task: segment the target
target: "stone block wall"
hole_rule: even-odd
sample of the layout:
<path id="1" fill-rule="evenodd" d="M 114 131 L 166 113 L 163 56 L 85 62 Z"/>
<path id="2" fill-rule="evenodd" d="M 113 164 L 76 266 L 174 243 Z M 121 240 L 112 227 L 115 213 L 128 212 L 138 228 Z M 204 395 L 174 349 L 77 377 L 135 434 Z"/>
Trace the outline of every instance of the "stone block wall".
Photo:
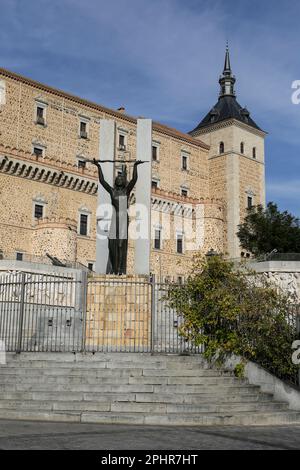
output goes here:
<path id="1" fill-rule="evenodd" d="M 103 276 L 96 275 L 88 277 L 87 294 L 86 319 L 86 349 L 91 351 L 95 350 L 107 350 L 118 351 L 127 350 L 145 352 L 150 350 L 151 344 L 151 288 L 148 279 L 142 276 Z"/>

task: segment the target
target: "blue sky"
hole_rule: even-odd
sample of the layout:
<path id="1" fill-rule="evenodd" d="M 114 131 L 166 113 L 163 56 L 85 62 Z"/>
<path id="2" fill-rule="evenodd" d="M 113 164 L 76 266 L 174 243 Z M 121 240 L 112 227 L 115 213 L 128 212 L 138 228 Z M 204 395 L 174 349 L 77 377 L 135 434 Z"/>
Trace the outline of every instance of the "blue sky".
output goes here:
<path id="1" fill-rule="evenodd" d="M 0 66 L 113 108 L 124 105 L 128 114 L 149 117 L 185 131 L 191 130 L 218 99 L 218 78 L 222 70 L 226 40 L 229 41 L 232 67 L 237 79 L 236 87 L 238 102 L 248 107 L 254 120 L 269 134 L 266 140 L 266 163 L 267 199 L 277 202 L 280 208 L 289 210 L 300 217 L 300 105 L 291 104 L 292 82 L 300 79 L 300 32 L 299 28 L 300 4 L 299 0 L 222 0 L 30 0 L 0 0 Z"/>

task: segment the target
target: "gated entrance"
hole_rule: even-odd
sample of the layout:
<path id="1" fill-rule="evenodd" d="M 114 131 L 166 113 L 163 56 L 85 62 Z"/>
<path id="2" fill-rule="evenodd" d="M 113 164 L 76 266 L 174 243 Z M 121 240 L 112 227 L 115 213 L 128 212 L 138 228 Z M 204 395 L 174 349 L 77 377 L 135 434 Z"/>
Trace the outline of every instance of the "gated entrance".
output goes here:
<path id="1" fill-rule="evenodd" d="M 24 272 L 1 272 L 0 277 L 0 340 L 4 341 L 6 350 L 10 352 L 52 352 L 154 352 L 177 353 L 187 350 L 199 353 L 179 335 L 179 328 L 181 320 L 175 311 L 168 306 L 166 295 L 170 285 L 155 282 L 155 277 L 89 276 L 82 272 L 44 274 Z"/>

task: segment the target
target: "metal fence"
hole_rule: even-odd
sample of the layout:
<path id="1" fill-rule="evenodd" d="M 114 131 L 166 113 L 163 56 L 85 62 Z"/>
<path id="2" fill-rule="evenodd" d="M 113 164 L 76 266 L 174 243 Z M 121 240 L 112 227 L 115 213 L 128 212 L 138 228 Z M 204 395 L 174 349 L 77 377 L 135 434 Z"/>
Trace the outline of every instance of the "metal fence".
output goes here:
<path id="1" fill-rule="evenodd" d="M 182 320 L 169 306 L 165 296 L 171 284 L 155 282 L 155 277 L 119 278 L 107 278 L 88 277 L 84 272 L 79 279 L 74 273 L 64 274 L 40 274 L 25 272 L 1 272 L 0 277 L 0 339 L 4 342 L 7 352 L 77 352 L 81 351 L 98 352 L 153 352 L 176 353 L 187 351 L 201 352 L 179 335 L 179 327 Z"/>
<path id="2" fill-rule="evenodd" d="M 0 339 L 4 342 L 7 352 L 36 351 L 72 351 L 81 349 L 83 326 L 83 312 L 82 281 L 73 275 L 67 274 L 61 275 L 55 274 L 51 275 L 23 272 L 1 272 L 0 277 Z"/>

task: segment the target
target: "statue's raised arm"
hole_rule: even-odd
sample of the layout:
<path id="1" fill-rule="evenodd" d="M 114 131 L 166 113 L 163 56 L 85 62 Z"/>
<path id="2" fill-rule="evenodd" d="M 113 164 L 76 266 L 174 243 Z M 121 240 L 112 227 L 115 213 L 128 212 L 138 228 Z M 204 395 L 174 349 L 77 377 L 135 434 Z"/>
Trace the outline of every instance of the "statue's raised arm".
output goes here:
<path id="1" fill-rule="evenodd" d="M 133 173 L 131 181 L 128 183 L 127 188 L 127 194 L 128 196 L 134 187 L 137 181 L 138 177 L 137 166 L 141 164 L 146 163 L 140 160 L 137 160 L 134 164 Z"/>
<path id="2" fill-rule="evenodd" d="M 92 163 L 96 165 L 98 169 L 98 173 L 99 181 L 100 183 L 109 194 L 112 195 L 113 189 L 105 180 L 100 163 L 94 158 Z"/>

